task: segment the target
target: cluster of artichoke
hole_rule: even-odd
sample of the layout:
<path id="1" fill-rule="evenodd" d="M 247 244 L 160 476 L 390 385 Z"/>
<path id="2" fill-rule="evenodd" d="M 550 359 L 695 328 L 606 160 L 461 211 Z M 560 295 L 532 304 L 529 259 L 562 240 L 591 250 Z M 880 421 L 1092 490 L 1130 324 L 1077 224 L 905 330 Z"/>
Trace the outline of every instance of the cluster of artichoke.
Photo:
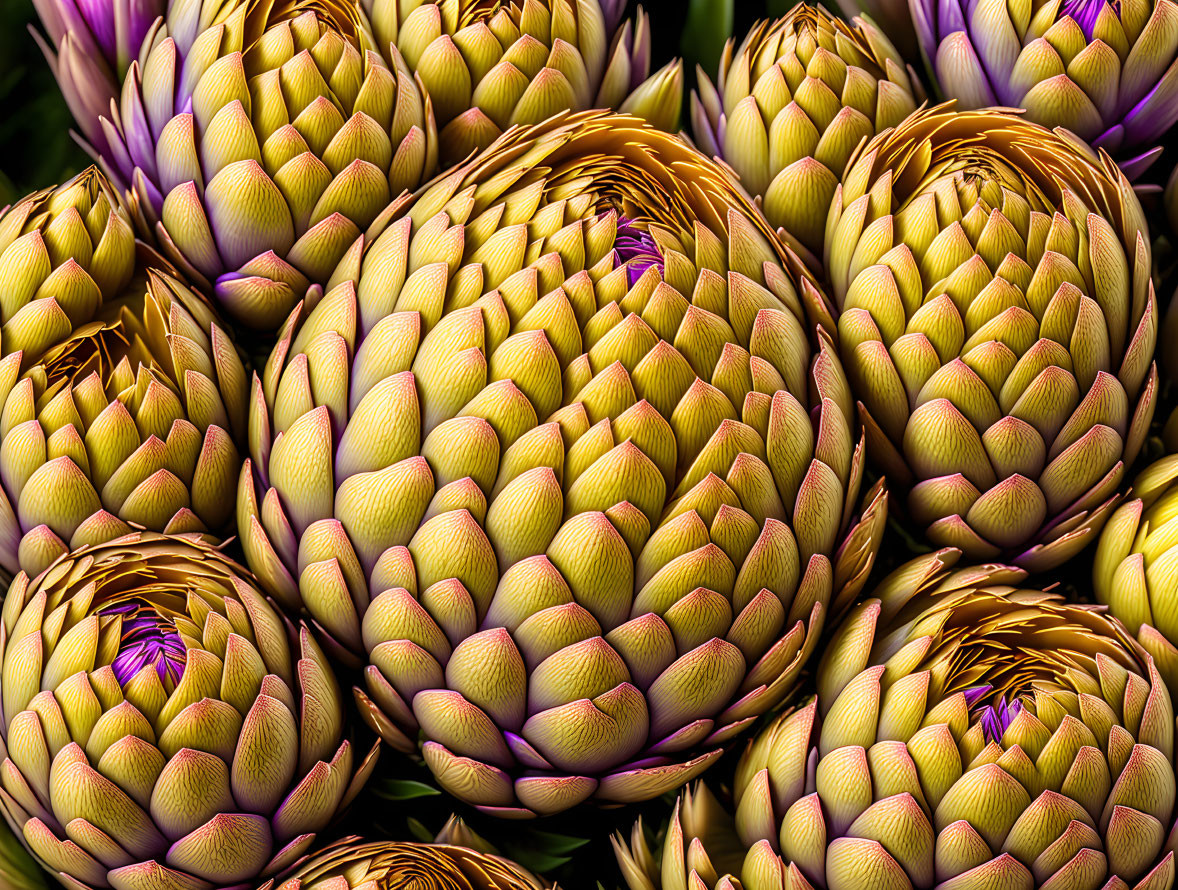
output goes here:
<path id="1" fill-rule="evenodd" d="M 1177 309 L 1165 318 L 1178 177 L 1163 198 L 1160 158 L 1178 120 L 1178 8 L 1172 0 L 868 3 L 846 19 L 804 4 L 728 43 L 716 71 L 699 70 L 688 102 L 679 61 L 652 72 L 652 21 L 620 0 L 36 0 L 43 47 L 96 166 L 0 212 L 0 573 L 0 888 L 33 890 L 51 876 L 70 890 L 541 890 L 552 884 L 457 819 L 390 838 L 347 812 L 375 813 L 383 770 L 417 769 L 447 806 L 504 837 L 503 821 L 613 813 L 615 861 L 584 855 L 566 884 L 641 890 L 1172 890 L 1178 880 L 1178 442 Z"/>

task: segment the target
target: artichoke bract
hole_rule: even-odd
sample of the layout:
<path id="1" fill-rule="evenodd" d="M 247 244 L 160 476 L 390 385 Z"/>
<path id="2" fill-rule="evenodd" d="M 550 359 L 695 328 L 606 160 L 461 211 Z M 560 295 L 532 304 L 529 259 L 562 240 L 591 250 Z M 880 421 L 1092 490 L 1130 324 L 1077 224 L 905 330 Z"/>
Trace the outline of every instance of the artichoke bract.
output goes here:
<path id="1" fill-rule="evenodd" d="M 7 356 L 20 352 L 23 357 L 17 362 L 27 367 L 52 346 L 65 341 L 76 327 L 90 321 L 103 303 L 118 296 L 133 278 L 136 266 L 136 248 L 133 228 L 128 214 L 119 206 L 110 182 L 93 166 L 61 186 L 36 191 L 0 213 L 0 354 Z"/>
<path id="2" fill-rule="evenodd" d="M 361 762 L 344 733 L 343 700 L 329 664 L 305 626 L 294 637 L 249 574 L 204 537 L 135 533 L 102 545 L 75 551 L 35 579 L 19 574 L 8 591 L 0 634 L 3 686 L 0 805 L 42 863 L 69 887 L 138 890 L 247 888 L 295 863 L 362 784 L 375 762 L 376 749 Z"/>
<path id="3" fill-rule="evenodd" d="M 715 86 L 701 69 L 698 90 L 690 99 L 694 140 L 706 154 L 722 157 L 738 174 L 744 187 L 762 200 L 762 209 L 771 223 L 782 228 L 813 253 L 821 256 L 825 221 L 834 192 L 858 143 L 897 124 L 914 111 L 921 94 L 918 80 L 879 28 L 860 17 L 848 23 L 819 7 L 800 4 L 782 18 L 757 25 L 737 48 L 731 40 L 725 48 Z"/>
<path id="4" fill-rule="evenodd" d="M 123 80 L 132 61 L 138 58 L 140 49 L 153 24 L 166 10 L 165 0 L 32 0 L 49 40 L 34 32 L 70 110 L 85 139 L 103 156 L 108 148 L 100 119 L 110 114 L 111 103 L 118 100 Z"/>
<path id="5" fill-rule="evenodd" d="M 680 799 L 658 857 L 637 828 L 630 843 L 614 841 L 632 890 L 743 886 L 744 890 L 892 888 L 1128 888 L 1164 890 L 1174 884 L 1174 715 L 1169 692 L 1151 660 L 1100 607 L 1065 604 L 1057 595 L 1019 588 L 1024 572 L 994 564 L 951 571 L 959 551 L 947 550 L 919 558 L 896 570 L 850 615 L 831 641 L 818 670 L 817 699 L 773 721 L 750 745 L 736 769 L 732 815 L 704 788 Z"/>
<path id="6" fill-rule="evenodd" d="M 406 887 L 437 888 L 461 888 L 465 890 L 540 890 L 547 886 L 530 873 L 506 859 L 456 845 L 395 842 L 366 842 L 360 838 L 348 838 L 324 851 L 296 869 L 294 875 L 280 882 L 269 882 L 260 890 L 401 890 Z"/>
<path id="7" fill-rule="evenodd" d="M 1159 156 L 1167 133 L 1178 120 L 1178 5 L 1171 0 L 1131 0 L 1111 3 L 1104 0 L 1039 0 L 1021 5 L 995 0 L 909 0 L 916 31 L 941 92 L 962 110 L 999 106 L 1024 109 L 1031 120 L 1049 127 L 1064 127 L 1098 149 L 1104 149 L 1121 163 L 1128 177 L 1136 178 Z"/>
<path id="8" fill-rule="evenodd" d="M 0 361 L 0 568 L 37 574 L 67 551 L 129 532 L 132 524 L 162 532 L 221 531 L 232 521 L 235 485 L 246 441 L 247 375 L 238 351 L 205 302 L 177 280 L 159 271 L 147 271 L 146 280 L 119 299 L 106 303 L 95 316 L 21 374 L 19 352 Z"/>
<path id="9" fill-rule="evenodd" d="M 1114 512 L 1102 532 L 1096 552 L 1092 575 L 1093 591 L 1098 602 L 1107 605 L 1111 613 L 1125 623 L 1141 645 L 1152 655 L 1170 689 L 1178 688 L 1178 572 L 1178 483 L 1178 455 L 1169 455 L 1148 466 L 1134 480 L 1129 500 Z"/>
<path id="10" fill-rule="evenodd" d="M 1106 154 L 1099 157 L 1059 134 L 1002 112 L 932 111 L 916 114 L 866 145 L 853 159 L 832 203 L 827 225 L 826 256 L 844 364 L 861 407 L 871 456 L 892 483 L 908 487 L 908 514 L 935 545 L 961 547 L 972 559 L 1005 559 L 1036 572 L 1060 564 L 1090 541 L 1115 504 L 1119 482 L 1141 448 L 1155 408 L 1158 377 L 1153 361 L 1158 324 L 1145 219 L 1132 187 Z"/>
<path id="11" fill-rule="evenodd" d="M 822 296 L 750 201 L 733 189 L 722 168 L 682 142 L 631 117 L 590 112 L 515 132 L 422 192 L 372 243 L 357 242 L 319 305 L 293 314 L 252 393 L 250 451 L 238 492 L 238 529 L 248 561 L 276 599 L 309 613 L 337 649 L 366 658 L 366 689 L 356 692 L 365 718 L 398 751 L 420 751 L 442 785 L 455 796 L 502 816 L 561 811 L 589 798 L 622 803 L 651 798 L 699 774 L 741 730 L 791 692 L 827 618 L 851 603 L 873 562 L 887 512 L 882 483 L 866 495 L 861 519 L 854 519 L 864 462 L 846 380 L 826 334 L 811 335 L 803 305 Z"/>
<path id="12" fill-rule="evenodd" d="M 32 858 L 17 839 L 5 820 L 0 819 L 0 885 L 7 890 L 47 890 L 47 883 L 45 873 Z"/>
<path id="13" fill-rule="evenodd" d="M 681 111 L 683 86 L 681 62 L 674 61 L 650 76 L 651 37 L 649 23 L 640 6 L 634 19 L 621 20 L 625 5 L 617 0 L 440 0 L 431 3 L 412 0 L 366 0 L 380 46 L 394 43 L 427 88 L 437 117 L 444 162 L 454 163 L 487 146 L 513 125 L 538 124 L 560 112 L 612 108 L 642 117 L 661 130 L 677 130 Z"/>
<path id="14" fill-rule="evenodd" d="M 212 294 L 232 317 L 251 328 L 274 331 L 309 289 L 320 289 L 346 249 L 392 199 L 434 175 L 438 143 L 429 100 L 399 57 L 391 68 L 383 60 L 362 10 L 341 0 L 205 0 L 206 4 L 230 9 L 193 37 L 187 51 L 166 27 L 157 30 L 140 66 L 132 66 L 115 121 L 103 121 L 110 149 L 108 165 L 131 191 L 142 228 L 150 231 L 169 258 L 200 288 Z M 208 10 L 180 3 L 174 11 L 189 34 L 207 19 Z"/>

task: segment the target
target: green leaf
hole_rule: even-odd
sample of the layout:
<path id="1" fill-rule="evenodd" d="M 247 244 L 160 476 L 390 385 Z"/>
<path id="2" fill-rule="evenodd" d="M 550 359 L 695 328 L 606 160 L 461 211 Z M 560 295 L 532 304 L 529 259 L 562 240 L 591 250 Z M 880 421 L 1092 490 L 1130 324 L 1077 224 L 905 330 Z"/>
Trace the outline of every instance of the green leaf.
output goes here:
<path id="1" fill-rule="evenodd" d="M 426 783 L 409 780 L 391 779 L 381 783 L 379 787 L 372 790 L 375 795 L 385 799 L 396 801 L 405 801 L 434 796 L 440 796 L 441 792 L 435 787 Z"/>
<path id="2" fill-rule="evenodd" d="M 680 52 L 689 65 L 697 64 L 714 77 L 725 43 L 732 34 L 734 22 L 734 0 L 690 0 L 680 46 Z"/>
<path id="3" fill-rule="evenodd" d="M 424 843 L 433 843 L 434 839 L 434 834 L 429 831 L 424 824 L 414 818 L 410 817 L 406 820 L 411 835 L 417 840 Z"/>

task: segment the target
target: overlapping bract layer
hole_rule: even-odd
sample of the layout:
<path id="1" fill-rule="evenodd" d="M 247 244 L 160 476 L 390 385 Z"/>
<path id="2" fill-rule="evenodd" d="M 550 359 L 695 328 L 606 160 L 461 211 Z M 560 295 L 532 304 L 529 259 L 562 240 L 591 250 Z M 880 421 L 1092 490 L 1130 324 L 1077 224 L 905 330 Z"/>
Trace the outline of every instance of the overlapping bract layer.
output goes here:
<path id="1" fill-rule="evenodd" d="M 126 211 L 119 207 L 109 183 L 96 168 L 90 168 L 63 185 L 33 193 L 0 213 L 0 355 L 23 354 L 18 363 L 27 367 L 51 347 L 66 340 L 75 327 L 90 321 L 103 303 L 118 296 L 129 283 L 135 271 L 136 251 L 133 229 Z"/>
<path id="2" fill-rule="evenodd" d="M 640 7 L 634 20 L 621 20 L 626 4 L 613 0 L 366 0 L 380 46 L 395 43 L 411 68 L 420 76 L 432 98 L 439 125 L 443 159 L 449 163 L 461 161 L 473 150 L 485 148 L 513 124 L 539 124 L 558 112 L 615 109 L 642 117 L 664 131 L 678 129 L 683 88 L 681 63 L 672 62 L 650 76 L 651 37 L 648 20 Z"/>
<path id="3" fill-rule="evenodd" d="M 343 702 L 330 666 L 305 627 L 292 645 L 283 619 L 272 609 L 250 575 L 202 537 L 138 533 L 71 554 L 33 581 L 22 572 L 7 592 L 0 635 L 3 681 L 0 803 L 43 863 L 71 886 L 136 890 L 243 888 L 294 863 L 360 787 L 375 761 L 375 749 L 361 765 L 343 731 Z"/>
<path id="4" fill-rule="evenodd" d="M 44 872 L 23 847 L 14 834 L 5 820 L 0 819 L 0 885 L 7 890 L 47 890 L 47 880 Z"/>
<path id="5" fill-rule="evenodd" d="M 727 815 L 705 788 L 680 800 L 659 860 L 636 830 L 631 848 L 618 840 L 619 857 L 631 888 L 739 887 L 761 888 L 1040 888 L 1165 890 L 1174 884 L 1174 713 L 1166 686 L 1148 656 L 1100 609 L 1065 604 L 1058 596 L 1018 588 L 1022 571 L 994 565 L 948 571 L 958 556 L 952 549 L 914 560 L 895 572 L 843 623 L 819 668 L 817 700 L 772 722 L 751 745 L 737 768 L 735 817 Z"/>
<path id="6" fill-rule="evenodd" d="M 1153 657 L 1170 689 L 1178 688 L 1178 575 L 1175 568 L 1178 551 L 1178 456 L 1170 455 L 1152 464 L 1140 473 L 1134 481 L 1129 500 L 1112 515 L 1101 536 L 1095 556 L 1092 583 L 1096 599 L 1109 607 L 1110 613 L 1124 622 L 1140 643 Z"/>
<path id="7" fill-rule="evenodd" d="M 1088 542 L 1114 504 L 1123 472 L 1140 450 L 1154 409 L 1158 378 L 1153 362 L 1158 323 L 1144 213 L 1128 182 L 1106 156 L 1098 159 L 1062 136 L 1002 112 L 932 112 L 919 113 L 867 145 L 852 162 L 833 202 L 827 229 L 827 269 L 839 310 L 838 328 L 843 361 L 862 406 L 870 453 L 894 484 L 912 484 L 907 504 L 911 517 L 935 544 L 960 547 L 974 559 L 1006 558 L 1035 571 L 1059 565 Z"/>
<path id="8" fill-rule="evenodd" d="M 1178 5 L 1171 0 L 1036 0 L 1017 4 L 1004 0 L 911 0 L 910 5 L 919 39 L 945 97 L 956 99 L 961 110 L 1000 106 L 1025 109 L 1030 119 L 1049 127 L 1063 126 L 1097 148 L 1106 150 L 1119 160 L 1131 179 L 1144 170 L 1161 152 L 1163 139 L 1178 119 Z"/>
<path id="9" fill-rule="evenodd" d="M 132 61 L 138 58 L 140 49 L 153 24 L 166 10 L 165 0 L 32 0 L 49 40 L 34 32 L 74 118 L 85 137 L 101 156 L 106 153 L 107 146 L 100 119 L 110 115 L 111 102 L 117 102 L 123 80 Z"/>
<path id="10" fill-rule="evenodd" d="M 19 353 L 0 359 L 0 564 L 13 574 L 20 569 L 35 575 L 67 551 L 129 532 L 131 523 L 161 532 L 219 531 L 232 520 L 234 488 L 242 457 L 237 443 L 245 443 L 248 386 L 244 366 L 234 345 L 202 299 L 178 281 L 160 272 L 148 271 L 146 281 L 101 308 L 93 321 L 81 326 L 22 373 Z"/>
<path id="11" fill-rule="evenodd" d="M 275 890 L 399 890 L 406 887 L 445 890 L 541 890 L 545 885 L 533 875 L 507 859 L 455 845 L 390 842 L 365 842 L 360 838 L 348 838 L 324 851 L 297 868 L 294 875 L 277 884 Z M 271 883 L 261 889 L 271 890 Z"/>
<path id="12" fill-rule="evenodd" d="M 849 23 L 816 6 L 800 4 L 783 18 L 758 24 L 738 47 L 730 41 L 722 57 L 716 86 L 700 71 L 699 92 L 692 95 L 692 127 L 696 143 L 708 154 L 721 157 L 735 169 L 748 192 L 761 197 L 766 217 L 820 257 L 827 211 L 851 155 L 861 141 L 895 125 L 915 110 L 921 89 L 896 50 L 874 23 L 858 18 Z"/>
<path id="13" fill-rule="evenodd" d="M 868 496 L 862 521 L 852 522 L 864 463 L 845 377 L 825 334 L 811 341 L 803 305 L 822 298 L 750 203 L 731 188 L 722 169 L 672 136 L 627 116 L 596 113 L 562 118 L 514 135 L 428 189 L 365 250 L 351 253 L 321 303 L 292 317 L 253 392 L 250 453 L 239 490 L 238 528 L 250 565 L 278 599 L 308 611 L 340 648 L 369 656 L 361 710 L 398 750 L 421 750 L 444 788 L 464 800 L 505 815 L 555 812 L 591 797 L 618 802 L 646 799 L 683 783 L 715 761 L 725 743 L 790 692 L 828 614 L 851 603 L 873 561 L 886 512 L 881 485 Z"/>
<path id="14" fill-rule="evenodd" d="M 126 82 L 117 122 L 105 122 L 111 166 L 132 189 L 138 210 L 171 259 L 196 283 L 209 289 L 232 316 L 250 327 L 275 330 L 310 287 L 324 284 L 344 251 L 394 197 L 417 186 L 436 171 L 437 139 L 429 101 L 394 49 L 391 68 L 383 61 L 362 11 L 344 0 L 236 0 L 228 5 L 205 0 L 224 14 L 211 17 L 192 3 L 178 5 L 191 46 L 160 29 Z"/>

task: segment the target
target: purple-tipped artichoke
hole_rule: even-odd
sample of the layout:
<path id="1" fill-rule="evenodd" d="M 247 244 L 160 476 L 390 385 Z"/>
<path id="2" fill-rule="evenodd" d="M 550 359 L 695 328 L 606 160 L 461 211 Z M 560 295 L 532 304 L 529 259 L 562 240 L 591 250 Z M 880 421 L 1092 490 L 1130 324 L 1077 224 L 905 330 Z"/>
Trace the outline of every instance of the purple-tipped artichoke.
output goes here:
<path id="1" fill-rule="evenodd" d="M 705 787 L 680 799 L 657 856 L 638 827 L 630 842 L 614 841 L 631 890 L 912 890 L 1170 890 L 1175 879 L 1175 717 L 1169 692 L 1152 661 L 1100 607 L 1071 605 L 1052 594 L 1019 588 L 1024 572 L 997 564 L 950 571 L 960 554 L 950 549 L 919 558 L 894 571 L 848 618 L 829 644 L 818 672 L 817 699 L 775 720 L 751 744 L 736 769 L 730 814 Z"/>
<path id="2" fill-rule="evenodd" d="M 942 93 L 962 110 L 1001 106 L 1025 109 L 1029 119 L 1048 127 L 1065 127 L 1093 146 L 1112 154 L 1132 180 L 1155 160 L 1178 117 L 1178 5 L 1172 0 L 1040 0 L 1014 5 L 1004 0 L 909 0 L 917 33 Z"/>
<path id="3" fill-rule="evenodd" d="M 49 40 L 35 34 L 49 63 L 68 106 L 83 135 L 100 156 L 105 155 L 108 147 L 100 118 L 109 117 L 112 102 L 117 102 L 123 81 L 132 61 L 136 60 L 152 25 L 166 10 L 165 0 L 32 0 Z"/>
<path id="4" fill-rule="evenodd" d="M 1130 184 L 1106 154 L 1100 158 L 1059 134 L 1003 111 L 955 112 L 944 107 L 915 114 L 865 145 L 852 160 L 833 201 L 826 229 L 826 268 L 837 307 L 840 349 L 867 429 L 869 454 L 893 484 L 906 486 L 909 515 L 935 545 L 959 547 L 975 560 L 1005 559 L 1035 572 L 1058 566 L 1092 540 L 1119 497 L 1120 482 L 1142 447 L 1154 410 L 1158 386 L 1154 357 L 1158 323 L 1145 214 Z"/>
<path id="5" fill-rule="evenodd" d="M 344 730 L 344 706 L 332 669 L 305 626 L 295 639 L 248 573 L 204 537 L 139 533 L 71 553 L 35 579 L 21 573 L 8 591 L 0 634 L 0 668 L 3 684 L 0 741 L 0 807 L 21 832 L 27 846 L 67 887 L 124 890 L 243 890 L 295 863 L 360 788 L 375 764 L 376 749 L 360 762 Z"/>
<path id="6" fill-rule="evenodd" d="M 261 330 L 274 330 L 309 290 L 316 295 L 347 248 L 391 200 L 434 174 L 438 144 L 429 100 L 394 49 L 391 68 L 379 53 L 367 19 L 359 6 L 338 0 L 190 0 L 179 2 L 129 75 L 115 121 L 103 121 L 109 149 L 107 162 L 129 190 L 141 224 L 194 283 L 213 296 L 239 322 Z"/>
<path id="7" fill-rule="evenodd" d="M 646 799 L 683 784 L 716 760 L 728 742 L 791 693 L 827 618 L 852 602 L 874 560 L 886 512 L 881 485 L 867 495 L 861 519 L 856 516 L 864 460 L 847 383 L 828 337 L 808 324 L 805 305 L 823 298 L 753 205 L 730 185 L 725 170 L 679 140 L 632 117 L 589 112 L 513 133 L 394 212 L 382 235 L 351 252 L 323 300 L 291 317 L 252 395 L 250 457 L 239 485 L 238 528 L 250 565 L 277 599 L 308 612 L 337 647 L 369 662 L 360 702 L 366 718 L 397 750 L 421 752 L 444 788 L 470 803 L 510 817 L 557 812 L 591 798 L 615 804 Z"/>

